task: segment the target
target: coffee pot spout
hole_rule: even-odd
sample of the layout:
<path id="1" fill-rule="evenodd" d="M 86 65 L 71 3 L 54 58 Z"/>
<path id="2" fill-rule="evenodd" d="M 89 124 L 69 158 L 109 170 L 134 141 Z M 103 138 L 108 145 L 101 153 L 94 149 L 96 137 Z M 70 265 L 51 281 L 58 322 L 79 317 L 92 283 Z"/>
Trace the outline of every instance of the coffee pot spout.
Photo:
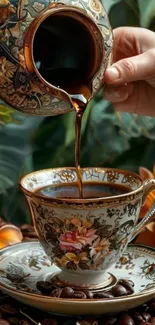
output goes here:
<path id="1" fill-rule="evenodd" d="M 104 69 L 111 63 L 112 53 L 112 33 L 107 14 L 104 9 L 99 0 L 82 0 L 78 1 L 74 0 L 64 0 L 63 3 L 38 0 L 27 1 L 21 0 L 7 0 L 7 10 L 6 3 L 0 9 L 0 96 L 2 100 L 15 109 L 30 115 L 36 115 L 49 116 L 63 114 L 73 110 L 73 102 L 75 98 L 84 98 L 88 101 L 100 90 L 104 82 Z"/>

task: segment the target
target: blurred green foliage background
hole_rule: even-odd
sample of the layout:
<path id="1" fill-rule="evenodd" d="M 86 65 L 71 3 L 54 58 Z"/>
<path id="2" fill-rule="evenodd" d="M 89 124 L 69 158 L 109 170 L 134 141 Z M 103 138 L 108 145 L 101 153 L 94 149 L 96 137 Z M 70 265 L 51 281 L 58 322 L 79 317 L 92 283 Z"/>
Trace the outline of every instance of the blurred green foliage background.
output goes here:
<path id="1" fill-rule="evenodd" d="M 25 198 L 18 188 L 18 180 L 20 176 L 31 171 L 44 168 L 63 166 L 70 166 L 74 165 L 74 142 L 75 138 L 74 129 L 74 125 L 75 113 L 70 113 L 62 116 L 47 118 L 25 116 L 12 110 L 1 102 L 0 109 L 0 216 L 17 224 L 31 221 Z M 85 113 L 82 129 L 82 137 L 81 166 L 96 166 L 119 167 L 137 172 L 140 165 L 152 169 L 155 159 L 155 119 L 148 117 L 142 117 L 125 113 L 119 117 L 115 112 L 111 104 L 104 100 L 101 92 L 90 103 Z M 108 11 L 112 27 L 115 28 L 119 26 L 141 26 L 155 31 L 155 0 L 101 0 Z"/>

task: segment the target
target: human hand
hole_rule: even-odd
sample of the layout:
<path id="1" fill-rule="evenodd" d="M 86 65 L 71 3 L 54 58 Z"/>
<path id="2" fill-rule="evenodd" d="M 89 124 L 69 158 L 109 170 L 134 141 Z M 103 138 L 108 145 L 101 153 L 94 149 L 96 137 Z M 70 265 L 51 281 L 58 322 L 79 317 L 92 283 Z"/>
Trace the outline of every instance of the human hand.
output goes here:
<path id="1" fill-rule="evenodd" d="M 114 30 L 114 56 L 113 60 L 114 64 L 105 71 L 105 75 L 104 77 L 106 84 L 104 92 L 104 98 L 112 102 L 116 110 L 143 115 L 151 116 L 155 116 L 155 33 L 143 28 L 121 27 Z"/>

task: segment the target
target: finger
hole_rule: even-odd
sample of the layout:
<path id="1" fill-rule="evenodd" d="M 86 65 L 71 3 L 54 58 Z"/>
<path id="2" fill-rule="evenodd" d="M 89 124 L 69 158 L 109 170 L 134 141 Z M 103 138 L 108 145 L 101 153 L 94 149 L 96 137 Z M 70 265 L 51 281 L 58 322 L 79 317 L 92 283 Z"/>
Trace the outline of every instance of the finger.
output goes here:
<path id="1" fill-rule="evenodd" d="M 113 56 L 114 62 L 118 61 L 124 58 L 135 56 L 145 52 L 152 48 L 155 48 L 155 36 L 154 32 L 144 28 L 130 27 L 119 27 L 115 29 L 114 29 L 113 33 L 114 37 Z"/>
<path id="2" fill-rule="evenodd" d="M 137 56 L 135 55 L 141 54 L 139 50 L 140 47 L 138 46 L 139 40 L 139 35 L 137 38 L 137 43 L 135 39 L 135 38 L 139 30 L 138 28 L 124 27 L 121 27 L 114 29 L 113 34 L 114 41 L 113 44 L 113 63 L 128 57 Z M 136 44 L 137 46 L 134 45 Z"/>
<path id="3" fill-rule="evenodd" d="M 141 115 L 150 116 L 155 117 L 155 103 L 154 88 L 149 87 L 146 82 L 141 81 L 140 82 L 134 83 L 133 86 L 133 90 L 131 94 L 128 98 L 123 101 L 119 102 L 113 101 L 112 102 L 114 106 L 117 111 L 126 112 Z"/>
<path id="4" fill-rule="evenodd" d="M 131 94 L 133 90 L 133 86 L 131 83 L 123 86 L 119 86 L 115 87 L 111 86 L 106 86 L 104 90 L 104 98 L 109 101 L 114 103 L 118 103 L 126 100 Z"/>
<path id="5" fill-rule="evenodd" d="M 155 79 L 155 49 L 152 49 L 148 51 L 147 52 L 140 55 L 120 60 L 106 70 L 104 78 L 106 83 L 118 85 L 135 81 L 144 80 Z"/>

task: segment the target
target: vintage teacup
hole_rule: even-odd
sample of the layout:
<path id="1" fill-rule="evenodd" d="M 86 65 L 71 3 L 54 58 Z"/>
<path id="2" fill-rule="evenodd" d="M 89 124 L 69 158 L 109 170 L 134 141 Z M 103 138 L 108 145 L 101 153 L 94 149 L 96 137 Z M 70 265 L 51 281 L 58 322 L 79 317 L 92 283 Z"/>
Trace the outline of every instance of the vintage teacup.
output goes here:
<path id="1" fill-rule="evenodd" d="M 88 287 L 98 287 L 106 281 L 109 268 L 120 258 L 130 240 L 151 220 L 152 216 L 148 214 L 138 226 L 136 226 L 140 210 L 147 196 L 151 190 L 155 189 L 155 180 L 150 180 L 143 182 L 139 175 L 129 172 L 115 169 L 95 168 L 88 168 L 82 169 L 83 187 L 83 199 L 78 199 L 77 178 L 75 168 L 57 168 L 34 172 L 23 177 L 19 183 L 27 199 L 33 219 L 34 225 L 40 241 L 51 261 L 61 269 L 58 275 L 59 279 L 77 285 L 88 285 Z"/>

